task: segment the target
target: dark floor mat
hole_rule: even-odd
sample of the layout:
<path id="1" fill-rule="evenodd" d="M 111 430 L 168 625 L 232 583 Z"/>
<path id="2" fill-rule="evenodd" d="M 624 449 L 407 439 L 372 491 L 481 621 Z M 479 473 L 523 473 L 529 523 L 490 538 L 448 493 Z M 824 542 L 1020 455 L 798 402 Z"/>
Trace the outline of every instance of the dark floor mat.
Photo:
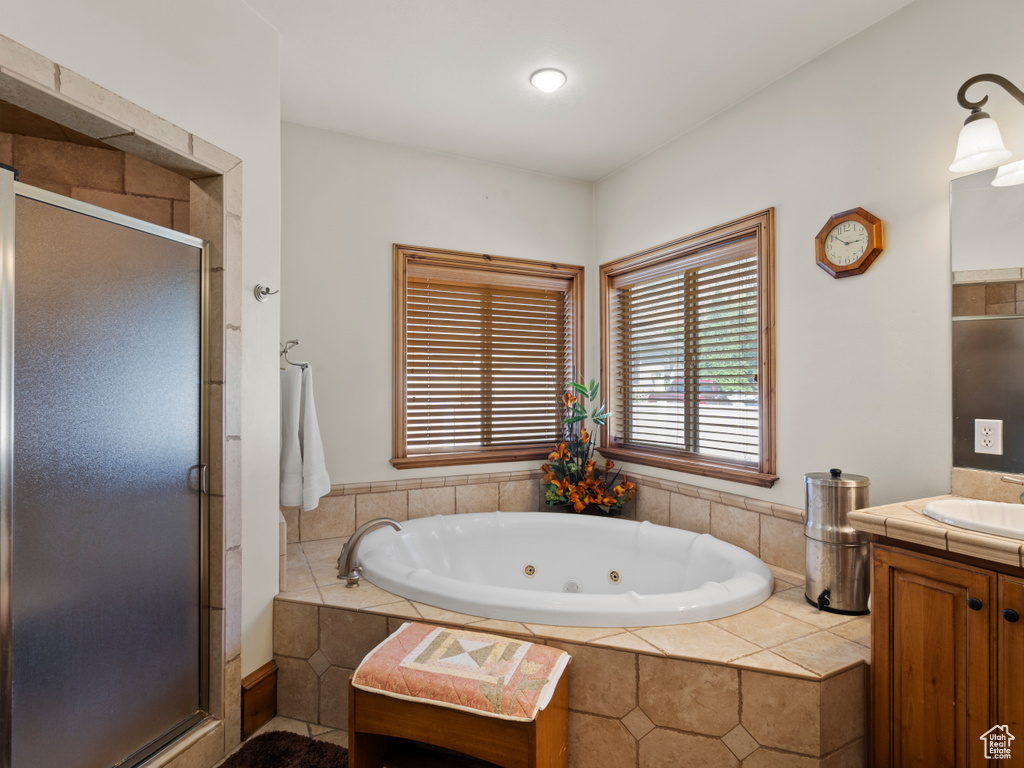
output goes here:
<path id="1" fill-rule="evenodd" d="M 347 750 L 337 745 L 284 731 L 270 731 L 253 737 L 244 743 L 242 747 L 223 764 L 221 768 L 347 768 L 348 764 Z"/>

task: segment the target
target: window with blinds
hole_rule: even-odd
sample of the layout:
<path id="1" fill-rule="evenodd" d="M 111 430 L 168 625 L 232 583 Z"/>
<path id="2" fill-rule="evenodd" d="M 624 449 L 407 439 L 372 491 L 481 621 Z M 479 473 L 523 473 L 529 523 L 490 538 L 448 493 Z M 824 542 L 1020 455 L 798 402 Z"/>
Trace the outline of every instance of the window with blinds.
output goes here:
<path id="1" fill-rule="evenodd" d="M 579 350 L 578 305 L 581 289 L 582 267 L 396 246 L 396 328 L 395 455 L 391 463 L 400 468 L 543 458 L 548 454 L 560 436 L 559 401 L 567 381 L 571 378 Z"/>
<path id="2" fill-rule="evenodd" d="M 772 312 L 772 214 L 771 210 L 602 266 L 603 356 L 602 375 L 614 412 L 601 452 L 614 458 L 762 485 L 774 483 Z"/>

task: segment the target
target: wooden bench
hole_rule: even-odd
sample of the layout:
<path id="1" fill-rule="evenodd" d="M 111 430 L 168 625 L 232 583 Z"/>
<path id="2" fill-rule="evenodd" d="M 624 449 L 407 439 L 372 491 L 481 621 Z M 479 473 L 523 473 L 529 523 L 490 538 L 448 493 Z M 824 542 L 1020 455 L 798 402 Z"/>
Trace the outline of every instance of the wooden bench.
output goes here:
<path id="1" fill-rule="evenodd" d="M 408 739 L 449 749 L 508 768 L 568 768 L 567 677 L 563 669 L 569 657 L 556 649 L 497 636 L 420 624 L 406 624 L 366 657 L 349 681 L 349 768 L 382 768 L 389 747 L 395 739 Z M 489 654 L 497 659 L 499 673 L 516 665 L 506 682 L 518 680 L 511 697 L 498 686 L 490 699 L 478 695 L 473 683 L 479 683 L 479 690 L 491 691 L 491 684 L 485 681 L 487 671 L 462 677 L 452 662 L 465 661 L 456 651 L 447 650 L 455 642 L 465 642 L 468 635 L 481 646 L 475 653 L 478 659 Z M 447 702 L 415 696 L 430 674 L 442 676 L 448 667 L 459 691 L 443 697 Z M 554 662 L 551 679 L 526 681 L 520 666 L 527 652 Z M 512 700 L 519 694 L 528 699 L 524 708 Z M 404 648 L 397 636 L 406 630 Z M 488 639 L 494 639 L 493 652 L 485 645 Z M 547 704 L 532 713 L 539 700 Z M 532 646 L 536 649 L 524 651 L 522 646 Z M 540 665 L 530 662 L 529 670 Z M 515 709 L 519 716 L 507 714 Z"/>

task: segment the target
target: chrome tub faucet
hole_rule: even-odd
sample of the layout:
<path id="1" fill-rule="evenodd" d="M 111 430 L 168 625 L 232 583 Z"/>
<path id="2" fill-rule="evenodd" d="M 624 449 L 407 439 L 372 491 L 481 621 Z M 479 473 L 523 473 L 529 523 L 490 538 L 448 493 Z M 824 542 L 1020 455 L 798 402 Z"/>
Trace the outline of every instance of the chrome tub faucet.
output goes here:
<path id="1" fill-rule="evenodd" d="M 1011 483 L 1019 485 L 1024 485 L 1024 477 L 1008 475 L 1005 475 L 1000 478 L 1004 482 Z M 1024 492 L 1021 492 L 1020 499 L 1021 503 L 1024 503 Z"/>
<path id="2" fill-rule="evenodd" d="M 380 527 L 389 525 L 398 531 L 402 530 L 401 523 L 388 518 L 377 518 L 362 525 L 355 531 L 344 546 L 338 560 L 338 579 L 346 579 L 346 587 L 351 588 L 359 586 L 361 566 L 357 566 L 357 551 L 362 538 L 368 533 Z"/>

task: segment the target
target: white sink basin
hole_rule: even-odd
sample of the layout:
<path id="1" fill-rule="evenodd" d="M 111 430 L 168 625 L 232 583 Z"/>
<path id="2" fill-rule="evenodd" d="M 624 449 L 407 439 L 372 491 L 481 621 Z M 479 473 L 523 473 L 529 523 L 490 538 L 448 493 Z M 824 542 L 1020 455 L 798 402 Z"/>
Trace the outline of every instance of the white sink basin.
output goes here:
<path id="1" fill-rule="evenodd" d="M 1024 505 L 1018 504 L 966 499 L 947 499 L 929 502 L 924 509 L 924 514 L 936 520 L 958 527 L 980 532 L 1024 540 Z"/>

